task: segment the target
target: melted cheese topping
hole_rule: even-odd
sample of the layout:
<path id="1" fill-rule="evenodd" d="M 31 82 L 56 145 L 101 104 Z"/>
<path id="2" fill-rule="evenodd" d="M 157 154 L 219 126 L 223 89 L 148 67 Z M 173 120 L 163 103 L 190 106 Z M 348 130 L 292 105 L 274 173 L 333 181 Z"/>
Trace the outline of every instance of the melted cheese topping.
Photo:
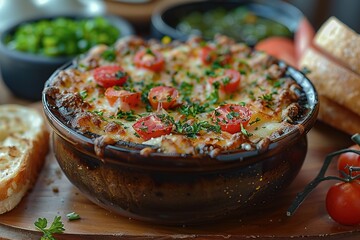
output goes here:
<path id="1" fill-rule="evenodd" d="M 265 53 L 254 51 L 242 43 L 236 43 L 232 40 L 220 35 L 211 42 L 205 42 L 195 38 L 183 43 L 172 43 L 165 45 L 152 41 L 146 42 L 141 39 L 133 37 L 119 40 L 114 47 L 99 46 L 91 50 L 87 56 L 79 60 L 77 68 L 72 68 L 61 71 L 47 90 L 47 95 L 54 99 L 61 113 L 74 129 L 85 134 L 90 133 L 97 135 L 110 137 L 113 143 L 119 140 L 146 144 L 160 152 L 197 155 L 198 154 L 209 154 L 216 155 L 222 151 L 242 149 L 248 150 L 256 148 L 257 143 L 285 127 L 289 126 L 293 119 L 299 114 L 300 108 L 297 102 L 299 97 L 296 91 L 300 88 L 293 79 L 287 77 L 285 68 L 280 67 L 276 61 Z M 142 101 L 137 107 L 131 107 L 120 100 L 111 106 L 104 95 L 106 88 L 99 86 L 94 78 L 94 68 L 108 65 L 116 65 L 121 66 L 129 77 L 126 83 L 118 88 L 141 93 Z M 251 117 L 246 127 L 236 133 L 221 131 L 218 123 L 213 120 L 214 109 L 225 104 L 236 104 L 244 106 L 251 112 Z M 170 134 L 147 140 L 140 137 L 133 128 L 134 123 L 141 118 L 151 114 L 160 116 L 173 124 L 173 128 Z M 149 89 L 158 85 L 175 87 L 180 93 L 175 107 L 168 109 L 151 109 L 147 98 Z M 164 68 L 160 71 L 154 71 L 136 66 L 134 62 L 134 57 L 137 52 L 145 49 L 161 53 L 165 62 Z M 230 93 L 216 87 L 209 79 L 223 75 L 227 68 L 237 71 L 241 74 L 241 80 L 237 90 Z M 218 60 L 225 56 L 230 56 L 231 60 L 224 64 L 220 64 L 216 60 L 209 64 L 204 62 L 201 55 L 204 46 L 210 47 L 215 50 Z M 112 54 L 116 57 L 111 59 L 106 57 L 107 52 Z M 184 123 L 191 127 L 184 130 Z M 208 127 L 201 127 L 201 123 L 206 123 Z M 188 112 L 197 108 L 197 112 Z"/>

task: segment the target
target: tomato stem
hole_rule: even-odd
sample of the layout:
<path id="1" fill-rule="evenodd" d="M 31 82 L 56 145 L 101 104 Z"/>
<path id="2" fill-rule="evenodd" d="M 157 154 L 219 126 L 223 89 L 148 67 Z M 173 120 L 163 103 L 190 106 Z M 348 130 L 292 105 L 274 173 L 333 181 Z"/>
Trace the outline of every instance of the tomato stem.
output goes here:
<path id="1" fill-rule="evenodd" d="M 355 134 L 351 137 L 352 141 L 353 141 L 360 146 L 360 134 L 358 133 L 356 134 Z"/>
<path id="2" fill-rule="evenodd" d="M 343 178 L 338 177 L 334 176 L 324 176 L 332 160 L 337 156 L 347 152 L 352 152 L 360 155 L 360 151 L 355 150 L 351 149 L 343 149 L 329 154 L 325 157 L 324 162 L 317 176 L 307 185 L 305 187 L 303 191 L 297 194 L 295 199 L 288 209 L 286 213 L 287 216 L 292 216 L 300 205 L 316 186 L 318 186 L 322 181 L 329 180 L 336 180 L 341 181 L 348 182 L 352 181 L 356 179 L 360 179 L 360 174 L 352 178 L 352 171 L 360 171 L 359 167 L 350 166 L 349 169 L 350 174 L 346 174 L 345 172 L 342 172 Z M 352 140 L 360 146 L 360 134 L 356 134 L 352 136 Z"/>

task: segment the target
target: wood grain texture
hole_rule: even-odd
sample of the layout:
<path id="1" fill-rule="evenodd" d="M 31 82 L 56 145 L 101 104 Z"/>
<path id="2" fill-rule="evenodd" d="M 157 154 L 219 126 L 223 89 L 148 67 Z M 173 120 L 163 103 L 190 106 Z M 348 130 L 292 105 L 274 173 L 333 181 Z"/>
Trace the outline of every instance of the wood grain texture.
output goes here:
<path id="1" fill-rule="evenodd" d="M 0 216 L 0 230 L 5 227 L 8 234 L 12 231 L 16 234 L 35 234 L 34 223 L 38 217 L 45 217 L 51 221 L 55 215 L 60 215 L 65 225 L 65 234 L 59 239 L 75 239 L 79 238 L 94 239 L 101 236 L 101 239 L 107 239 L 122 238 L 126 239 L 163 238 L 221 239 L 231 237 L 239 239 L 253 238 L 264 239 L 271 237 L 295 238 L 310 237 L 308 238 L 351 239 L 356 236 L 360 237 L 360 226 L 355 227 L 343 226 L 337 224 L 330 219 L 326 212 L 324 201 L 327 189 L 334 182 L 324 182 L 311 194 L 292 217 L 286 217 L 285 212 L 297 193 L 316 175 L 326 154 L 332 151 L 349 146 L 351 142 L 349 136 L 319 123 L 310 132 L 308 136 L 309 144 L 309 149 L 304 165 L 292 185 L 277 197 L 275 203 L 270 206 L 263 206 L 261 211 L 250 214 L 199 226 L 183 226 L 177 227 L 163 226 L 145 223 L 123 217 L 109 212 L 99 207 L 88 200 L 68 181 L 58 165 L 52 152 L 48 155 L 46 164 L 42 170 L 40 177 L 34 188 L 13 211 Z M 70 222 L 66 220 L 66 214 L 73 211 L 81 215 L 81 220 Z M 336 167 L 333 163 L 327 174 L 334 173 Z"/>

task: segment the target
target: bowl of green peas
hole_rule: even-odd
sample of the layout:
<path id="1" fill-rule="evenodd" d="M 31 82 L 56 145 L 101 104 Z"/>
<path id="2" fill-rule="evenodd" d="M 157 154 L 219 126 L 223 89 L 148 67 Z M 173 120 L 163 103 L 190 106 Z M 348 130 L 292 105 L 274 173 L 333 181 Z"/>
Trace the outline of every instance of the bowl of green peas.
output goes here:
<path id="1" fill-rule="evenodd" d="M 115 43 L 117 39 L 134 33 L 133 27 L 125 20 L 120 17 L 108 15 L 104 16 L 50 16 L 27 20 L 8 27 L 0 35 L 0 62 L 1 76 L 5 84 L 16 97 L 34 101 L 40 100 L 45 81 L 49 78 L 54 71 L 77 56 L 85 53 L 94 46 L 100 44 L 111 45 Z"/>

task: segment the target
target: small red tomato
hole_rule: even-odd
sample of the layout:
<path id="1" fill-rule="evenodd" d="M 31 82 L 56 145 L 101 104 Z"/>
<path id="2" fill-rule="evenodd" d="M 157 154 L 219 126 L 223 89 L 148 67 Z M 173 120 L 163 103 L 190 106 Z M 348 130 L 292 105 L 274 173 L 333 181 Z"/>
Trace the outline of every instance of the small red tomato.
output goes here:
<path id="1" fill-rule="evenodd" d="M 149 49 L 142 49 L 135 54 L 134 61 L 135 65 L 140 68 L 145 68 L 149 70 L 157 72 L 161 71 L 164 67 L 165 62 L 163 56 L 160 52 L 156 51 L 152 51 Z"/>
<path id="2" fill-rule="evenodd" d="M 263 51 L 271 55 L 284 61 L 290 65 L 297 67 L 297 60 L 295 51 L 295 47 L 294 43 L 291 39 L 283 37 L 271 37 L 263 40 L 256 44 L 255 49 L 261 51 Z"/>
<path id="3" fill-rule="evenodd" d="M 344 182 L 336 184 L 331 187 L 327 193 L 326 200 L 326 208 L 328 213 L 334 221 L 344 225 L 355 225 L 360 224 L 360 180 L 355 180 L 350 182 Z"/>
<path id="4" fill-rule="evenodd" d="M 346 152 L 348 153 L 341 154 L 338 159 L 338 170 L 341 171 L 345 172 L 346 174 L 350 174 L 349 171 L 348 167 L 351 166 L 356 167 L 360 167 L 360 155 L 355 153 L 350 152 Z M 349 148 L 351 149 L 360 151 L 360 146 L 358 145 L 354 145 Z M 352 171 L 352 176 L 355 176 L 360 174 L 360 172 L 356 171 Z"/>
<path id="5" fill-rule="evenodd" d="M 139 136 L 145 140 L 148 140 L 152 138 L 160 137 L 160 136 L 169 134 L 171 132 L 173 125 L 169 122 L 163 122 L 160 118 L 155 115 L 149 115 L 138 120 L 133 126 L 134 130 L 139 134 Z"/>
<path id="6" fill-rule="evenodd" d="M 227 93 L 231 93 L 236 91 L 238 88 L 240 84 L 241 75 L 240 74 L 238 71 L 231 69 L 226 69 L 223 75 L 218 77 L 210 78 L 209 81 L 212 85 L 213 84 L 217 81 L 220 85 L 220 89 L 221 89 Z"/>
<path id="7" fill-rule="evenodd" d="M 241 126 L 246 127 L 249 121 L 251 116 L 251 112 L 250 111 L 247 107 L 236 104 L 226 104 L 216 108 L 212 117 L 212 118 L 214 122 L 219 124 L 222 131 L 224 131 L 234 134 L 232 133 L 240 132 L 241 130 Z"/>
<path id="8" fill-rule="evenodd" d="M 116 85 L 119 86 L 123 85 L 127 80 L 128 78 L 128 74 L 119 66 L 114 65 L 110 65 L 108 66 L 102 66 L 95 69 L 94 70 L 93 75 L 96 82 L 100 85 L 106 88 L 111 87 Z"/>
<path id="9" fill-rule="evenodd" d="M 294 39 L 295 45 L 295 51 L 297 59 L 300 59 L 305 51 L 312 43 L 313 39 L 315 35 L 315 31 L 313 27 L 308 20 L 304 17 L 300 22 L 297 30 L 295 33 Z"/>
<path id="10" fill-rule="evenodd" d="M 216 48 L 209 46 L 205 46 L 201 49 L 200 56 L 201 59 L 204 65 L 209 65 L 215 62 L 216 60 L 222 66 L 230 63 L 231 59 L 231 54 L 229 53 L 220 53 Z"/>
<path id="11" fill-rule="evenodd" d="M 128 105 L 132 107 L 136 107 L 139 103 L 141 94 L 138 92 L 132 92 L 124 90 L 117 90 L 116 87 L 109 87 L 111 88 L 107 88 L 105 92 L 105 96 L 107 99 L 110 105 L 113 106 L 115 102 L 119 99 L 123 102 L 127 103 Z"/>
<path id="12" fill-rule="evenodd" d="M 179 96 L 178 90 L 176 88 L 165 86 L 158 86 L 151 89 L 150 90 L 148 94 L 148 99 L 153 109 L 158 109 L 160 103 L 163 109 L 169 109 L 175 106 L 177 100 Z"/>

